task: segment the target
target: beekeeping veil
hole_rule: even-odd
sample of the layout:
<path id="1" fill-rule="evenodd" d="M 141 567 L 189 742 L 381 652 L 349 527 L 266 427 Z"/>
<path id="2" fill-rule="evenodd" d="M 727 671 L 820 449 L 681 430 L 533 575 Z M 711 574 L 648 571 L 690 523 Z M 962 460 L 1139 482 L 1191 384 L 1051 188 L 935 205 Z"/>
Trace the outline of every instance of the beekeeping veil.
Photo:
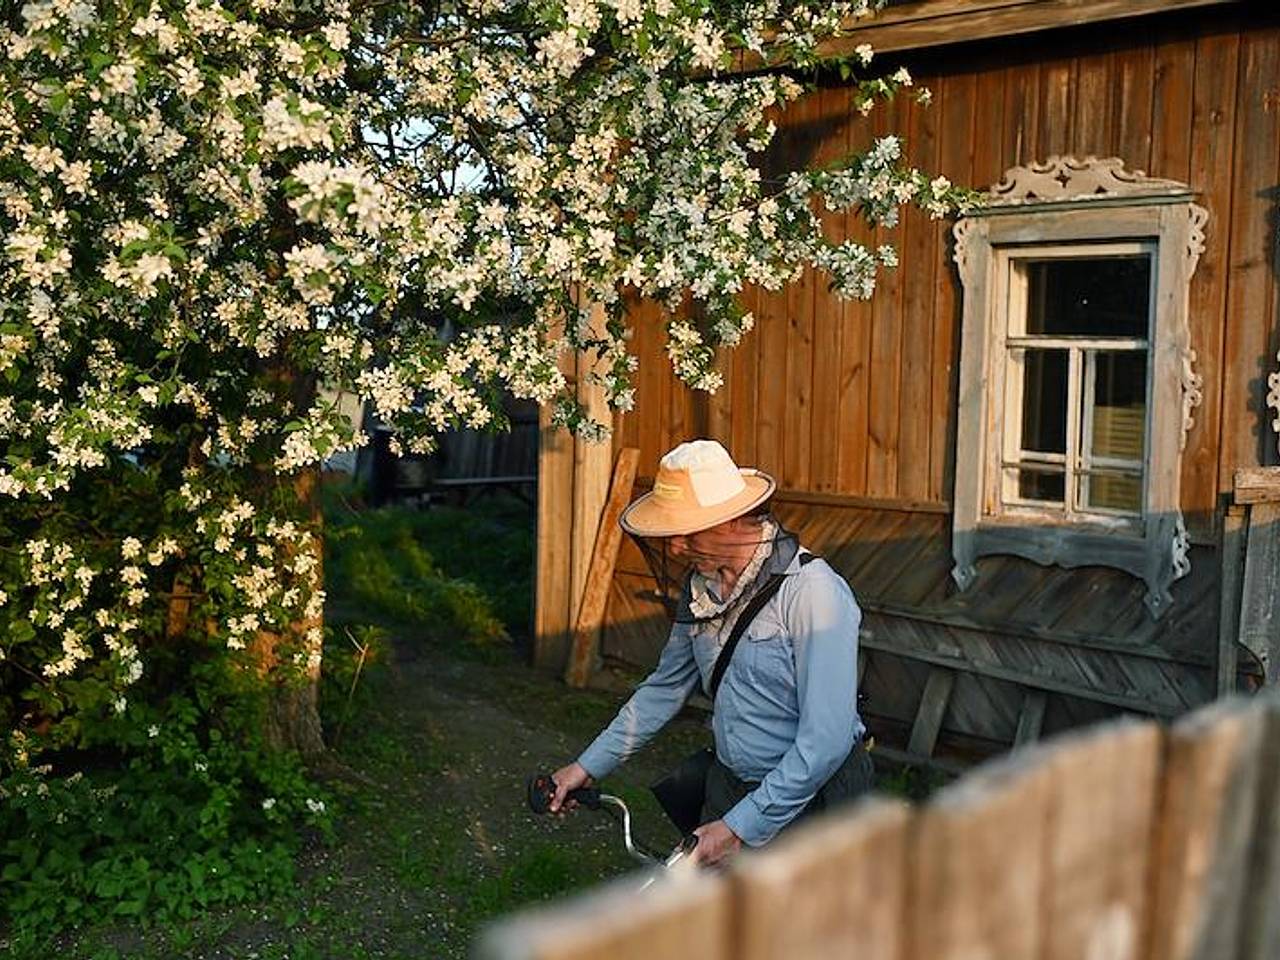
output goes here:
<path id="1" fill-rule="evenodd" d="M 630 504 L 621 516 L 621 527 L 637 541 L 657 582 L 658 593 L 673 620 L 714 621 L 754 591 L 760 570 L 775 544 L 794 541 L 769 514 L 769 501 L 776 488 L 773 478 L 757 470 L 738 467 L 721 444 L 712 440 L 697 440 L 680 444 L 661 459 L 651 491 Z M 696 579 L 689 574 L 698 556 L 686 545 L 683 556 L 676 556 L 671 547 L 672 537 L 688 537 L 742 516 L 754 522 L 740 525 L 734 535 L 744 538 L 741 543 L 719 541 L 750 558 L 731 597 L 699 596 Z"/>

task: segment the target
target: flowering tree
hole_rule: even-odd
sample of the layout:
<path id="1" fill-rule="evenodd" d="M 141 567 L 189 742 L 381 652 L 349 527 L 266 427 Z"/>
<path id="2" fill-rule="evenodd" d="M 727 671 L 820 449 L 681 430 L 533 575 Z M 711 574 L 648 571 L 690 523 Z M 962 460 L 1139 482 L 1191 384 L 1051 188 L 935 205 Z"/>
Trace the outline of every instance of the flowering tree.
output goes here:
<path id="1" fill-rule="evenodd" d="M 958 197 L 948 183 L 903 167 L 896 137 L 835 167 L 764 181 L 753 159 L 773 137 L 772 111 L 801 93 L 794 71 L 815 63 L 820 41 L 868 10 L 869 0 L 710 3 L 682 0 L 32 0 L 0 21 L 0 525 L 0 726 L 11 732 L 9 765 L 33 751 L 79 743 L 144 744 L 171 718 L 173 687 L 199 671 L 193 701 L 206 711 L 261 679 L 307 678 L 319 668 L 323 598 L 309 476 L 324 457 L 364 442 L 319 384 L 362 396 L 409 450 L 427 450 L 440 430 L 495 424 L 505 392 L 555 406 L 557 422 L 588 437 L 602 432 L 575 404 L 556 365 L 562 351 L 592 352 L 609 402 L 625 410 L 633 397 L 623 297 L 632 292 L 670 305 L 670 361 L 690 386 L 715 389 L 714 349 L 736 343 L 752 322 L 736 299 L 745 282 L 776 290 L 809 262 L 827 271 L 838 292 L 866 298 L 893 252 L 823 238 L 813 200 L 890 224 L 906 201 L 943 216 Z M 865 47 L 852 59 L 865 109 L 911 82 L 904 72 L 872 78 Z M 294 704 L 286 738 L 306 751 L 320 748 L 306 699 Z M 588 302 L 606 308 L 603 330 L 586 324 Z"/>

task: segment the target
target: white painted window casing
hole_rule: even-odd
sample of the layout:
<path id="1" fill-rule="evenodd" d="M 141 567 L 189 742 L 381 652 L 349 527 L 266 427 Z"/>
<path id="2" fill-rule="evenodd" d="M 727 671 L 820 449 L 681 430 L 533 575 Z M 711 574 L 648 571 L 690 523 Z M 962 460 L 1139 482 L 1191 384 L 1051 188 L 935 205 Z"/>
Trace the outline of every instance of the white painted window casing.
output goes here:
<path id="1" fill-rule="evenodd" d="M 1010 554 L 1065 567 L 1104 565 L 1124 570 L 1146 582 L 1148 608 L 1158 618 L 1171 603 L 1170 584 L 1189 570 L 1187 537 L 1179 505 L 1179 462 L 1200 386 L 1189 341 L 1188 286 L 1203 246 L 1206 215 L 1185 185 L 1125 170 L 1120 160 L 1052 158 L 1046 163 L 1011 169 L 991 193 L 990 204 L 962 218 L 955 227 L 955 257 L 964 289 L 953 535 L 954 579 L 963 590 L 973 583 L 976 559 L 990 554 Z M 1143 265 L 1149 270 L 1147 330 L 1054 333 L 1028 329 L 1028 274 L 1034 268 L 1046 275 L 1060 264 Z M 1042 420 L 1052 408 L 1047 391 L 1065 364 L 1064 437 L 1061 451 L 1026 448 L 1028 410 Z M 1126 366 L 1136 370 L 1140 357 L 1145 377 L 1140 402 L 1098 404 L 1098 370 L 1105 367 L 1112 389 Z M 1039 479 L 1041 485 L 1020 486 L 1023 477 Z M 1028 393 L 1029 369 L 1039 370 Z M 1053 497 L 1061 476 L 1063 498 Z"/>

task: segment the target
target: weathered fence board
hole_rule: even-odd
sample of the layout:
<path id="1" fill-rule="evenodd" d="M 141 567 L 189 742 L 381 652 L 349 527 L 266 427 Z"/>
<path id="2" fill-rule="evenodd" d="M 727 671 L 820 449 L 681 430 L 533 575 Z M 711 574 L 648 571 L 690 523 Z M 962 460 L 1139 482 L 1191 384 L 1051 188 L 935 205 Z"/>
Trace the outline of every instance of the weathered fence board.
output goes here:
<path id="1" fill-rule="evenodd" d="M 895 800 L 873 799 L 801 826 L 762 851 L 745 853 L 725 873 L 668 878 L 640 895 L 630 879 L 557 907 L 515 917 L 491 931 L 479 945 L 478 960 L 570 960 L 691 956 L 704 960 L 1089 960 L 1274 960 L 1280 952 L 1280 690 L 1254 698 L 1222 700 L 1167 729 L 1153 722 L 1121 721 L 1029 747 L 961 778 L 918 809 Z"/>
<path id="2" fill-rule="evenodd" d="M 1037 960 L 1041 954 L 1045 933 L 1042 922 L 1041 899 L 1044 865 L 1041 854 L 1044 847 L 1052 769 L 1038 760 L 1038 751 L 1029 751 L 980 770 L 942 791 L 921 813 L 912 848 L 913 867 L 908 932 L 910 960 Z"/>
<path id="3" fill-rule="evenodd" d="M 1125 723 L 1066 739 L 1053 748 L 1044 761 L 1051 770 L 1051 789 L 1045 853 L 1045 928 L 1048 932 L 1044 960 L 1084 960 L 1089 957 L 1110 960 L 1138 960 L 1143 922 L 1148 908 L 1150 840 L 1157 805 L 1161 752 L 1161 730 L 1154 724 Z"/>
<path id="4" fill-rule="evenodd" d="M 1250 873 L 1241 910 L 1242 922 L 1240 959 L 1245 960 L 1273 960 L 1280 955 L 1280 862 L 1280 763 L 1276 760 L 1280 752 L 1280 699 L 1272 698 L 1266 707 L 1264 742 L 1257 803 L 1258 815 L 1250 865 Z"/>
<path id="5" fill-rule="evenodd" d="M 1241 902 L 1245 894 L 1256 815 L 1259 780 L 1264 761 L 1263 742 L 1268 718 L 1264 709 L 1244 710 L 1236 700 L 1225 700 L 1192 715 L 1174 726 L 1167 739 L 1162 803 L 1154 855 L 1155 900 L 1151 914 L 1149 960 L 1225 960 L 1237 956 Z M 1264 763 L 1275 764 L 1274 751 Z"/>
<path id="6" fill-rule="evenodd" d="M 696 957 L 700 960 L 731 960 L 730 884 L 724 876 L 690 875 L 651 887 L 638 896 L 635 878 L 624 878 L 598 892 L 583 895 L 559 908 L 527 913 L 508 924 L 491 930 L 478 944 L 475 953 L 477 960 L 649 960 L 656 958 Z"/>
<path id="7" fill-rule="evenodd" d="M 904 947 L 903 915 L 907 888 L 907 839 L 914 815 L 904 803 L 872 799 L 852 817 L 826 817 L 810 829 L 787 836 L 757 856 L 745 859 L 734 875 L 737 914 L 740 918 L 733 956 L 741 960 L 902 960 Z"/>

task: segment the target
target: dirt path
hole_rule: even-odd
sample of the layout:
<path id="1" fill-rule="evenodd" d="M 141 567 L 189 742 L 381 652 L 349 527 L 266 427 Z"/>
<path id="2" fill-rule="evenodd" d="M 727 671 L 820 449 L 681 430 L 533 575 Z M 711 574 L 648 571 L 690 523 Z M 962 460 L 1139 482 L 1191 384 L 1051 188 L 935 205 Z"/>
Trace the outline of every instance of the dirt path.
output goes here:
<path id="1" fill-rule="evenodd" d="M 493 663 L 402 647 L 366 725 L 339 749 L 346 761 L 382 786 L 358 793 L 359 815 L 350 822 L 358 830 L 333 856 L 348 858 L 339 873 L 383 890 L 380 900 L 388 906 L 374 940 L 387 956 L 413 956 L 410 946 L 438 945 L 441 956 L 461 956 L 478 926 L 495 914 L 632 870 L 635 864 L 623 853 L 619 829 L 607 816 L 583 812 L 561 819 L 535 817 L 526 810 L 524 791 L 526 776 L 570 760 L 612 715 L 621 698 L 593 691 L 575 692 L 506 656 Z M 648 794 L 647 785 L 706 736 L 699 721 L 681 718 L 654 744 L 609 780 L 610 789 L 623 795 L 635 809 L 638 834 L 654 845 L 669 846 L 679 839 Z"/>

